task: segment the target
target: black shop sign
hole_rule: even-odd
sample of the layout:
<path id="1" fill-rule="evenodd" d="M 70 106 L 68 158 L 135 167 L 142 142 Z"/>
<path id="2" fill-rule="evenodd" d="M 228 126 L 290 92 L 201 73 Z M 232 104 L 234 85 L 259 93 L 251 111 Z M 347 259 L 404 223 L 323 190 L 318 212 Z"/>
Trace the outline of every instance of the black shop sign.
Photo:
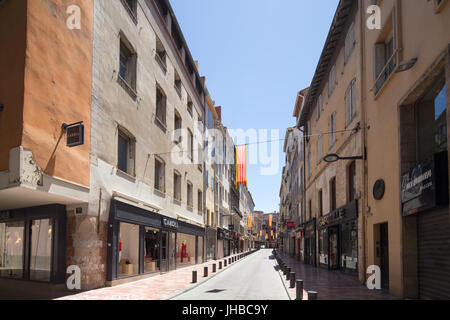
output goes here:
<path id="1" fill-rule="evenodd" d="M 448 160 L 447 151 L 435 154 L 434 156 L 420 163 L 410 171 L 403 175 L 402 180 L 402 208 L 403 216 L 407 216 L 433 208 L 442 205 L 448 204 Z"/>
<path id="2" fill-rule="evenodd" d="M 346 205 L 337 209 L 333 211 L 327 215 L 319 219 L 318 225 L 318 229 L 321 229 L 348 221 L 357 219 L 358 215 L 358 211 L 357 200 L 354 200 Z"/>
<path id="3" fill-rule="evenodd" d="M 162 223 L 163 227 L 174 230 L 177 230 L 178 228 L 178 221 L 176 220 L 165 217 L 162 217 Z"/>

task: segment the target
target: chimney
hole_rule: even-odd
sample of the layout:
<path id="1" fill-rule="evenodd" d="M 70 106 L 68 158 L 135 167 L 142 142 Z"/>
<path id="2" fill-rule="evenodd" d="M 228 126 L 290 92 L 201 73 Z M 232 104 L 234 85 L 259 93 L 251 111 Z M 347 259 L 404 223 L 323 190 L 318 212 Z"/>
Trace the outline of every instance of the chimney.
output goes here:
<path id="1" fill-rule="evenodd" d="M 222 121 L 221 112 L 221 106 L 216 106 L 218 107 L 215 107 L 216 112 L 218 116 L 218 120 L 221 121 Z"/>

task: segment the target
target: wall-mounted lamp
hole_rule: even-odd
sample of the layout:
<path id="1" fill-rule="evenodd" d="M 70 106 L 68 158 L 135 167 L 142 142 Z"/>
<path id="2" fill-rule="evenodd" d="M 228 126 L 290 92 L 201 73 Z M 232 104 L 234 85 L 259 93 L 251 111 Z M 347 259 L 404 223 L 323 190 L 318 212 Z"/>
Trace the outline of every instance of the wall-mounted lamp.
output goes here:
<path id="1" fill-rule="evenodd" d="M 400 62 L 396 70 L 396 73 L 398 73 L 406 71 L 410 69 L 415 65 L 418 60 L 417 58 L 414 58 L 409 60 Z"/>
<path id="2" fill-rule="evenodd" d="M 340 160 L 362 160 L 365 158 L 362 156 L 342 157 L 336 154 L 328 154 L 322 159 L 326 162 L 331 163 L 336 162 Z"/>

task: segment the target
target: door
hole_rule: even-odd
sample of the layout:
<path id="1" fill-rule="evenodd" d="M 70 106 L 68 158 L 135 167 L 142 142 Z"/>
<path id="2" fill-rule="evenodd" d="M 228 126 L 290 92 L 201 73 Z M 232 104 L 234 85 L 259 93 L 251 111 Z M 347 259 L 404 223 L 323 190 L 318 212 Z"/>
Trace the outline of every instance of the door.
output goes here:
<path id="1" fill-rule="evenodd" d="M 170 251 L 169 258 L 169 271 L 177 269 L 176 268 L 176 233 L 172 232 L 169 232 L 169 253 Z"/>
<path id="2" fill-rule="evenodd" d="M 168 261 L 169 251 L 168 244 L 169 243 L 168 236 L 168 232 L 161 232 L 161 272 L 167 272 L 168 270 Z"/>
<path id="3" fill-rule="evenodd" d="M 329 228 L 328 240 L 329 242 L 329 269 L 334 270 L 338 270 L 339 268 L 339 256 L 340 258 L 339 249 L 339 240 L 338 227 Z"/>
<path id="4" fill-rule="evenodd" d="M 388 229 L 388 225 L 389 224 L 385 223 L 380 225 L 380 261 L 381 281 L 381 285 L 383 289 L 389 289 L 389 260 Z"/>

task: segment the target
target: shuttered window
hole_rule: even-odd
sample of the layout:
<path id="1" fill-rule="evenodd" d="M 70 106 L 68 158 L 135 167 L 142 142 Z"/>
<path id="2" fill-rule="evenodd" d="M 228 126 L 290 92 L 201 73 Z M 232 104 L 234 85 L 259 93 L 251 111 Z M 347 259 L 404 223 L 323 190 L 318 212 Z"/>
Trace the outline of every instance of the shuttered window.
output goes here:
<path id="1" fill-rule="evenodd" d="M 353 50 L 355 46 L 355 39 L 354 24 L 353 22 L 350 26 L 345 39 L 344 58 L 344 63 L 347 64 L 348 60 L 352 54 Z"/>

